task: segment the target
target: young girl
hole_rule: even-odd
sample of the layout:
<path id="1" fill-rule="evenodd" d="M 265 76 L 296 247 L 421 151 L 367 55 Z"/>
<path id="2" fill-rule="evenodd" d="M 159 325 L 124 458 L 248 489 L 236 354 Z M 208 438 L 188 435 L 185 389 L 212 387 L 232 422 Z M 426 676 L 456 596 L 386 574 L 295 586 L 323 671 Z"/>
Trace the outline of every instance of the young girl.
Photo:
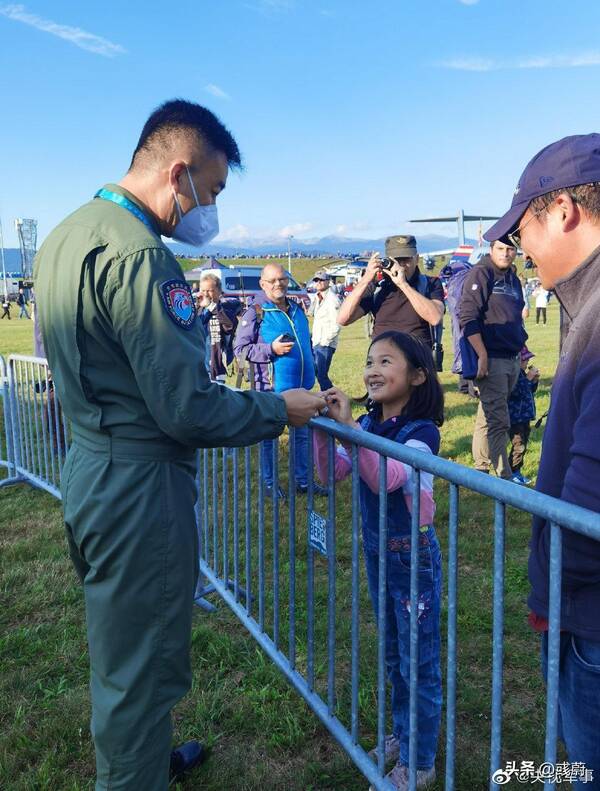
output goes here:
<path id="1" fill-rule="evenodd" d="M 368 412 L 356 421 L 352 418 L 350 399 L 335 387 L 326 391 L 329 416 L 342 423 L 417 448 L 423 452 L 437 454 L 440 438 L 438 427 L 443 423 L 443 395 L 430 349 L 420 341 L 405 333 L 389 331 L 377 336 L 369 347 L 364 375 L 368 398 Z M 397 789 L 407 790 L 409 749 L 410 565 L 412 490 L 413 468 L 392 458 L 387 461 L 387 541 L 386 666 L 392 689 L 391 711 L 394 732 L 385 738 L 385 762 L 397 762 L 387 776 Z M 435 507 L 432 492 L 432 475 L 421 471 L 420 506 L 418 623 L 419 646 L 417 788 L 425 788 L 435 781 L 435 759 L 442 704 L 440 658 L 440 635 L 441 553 L 433 525 Z M 358 455 L 363 541 L 368 584 L 376 618 L 378 607 L 379 453 L 360 447 Z M 327 441 L 324 433 L 315 431 L 314 443 L 317 471 L 323 483 L 327 483 Z M 341 480 L 352 471 L 350 446 L 336 449 L 335 480 Z"/>

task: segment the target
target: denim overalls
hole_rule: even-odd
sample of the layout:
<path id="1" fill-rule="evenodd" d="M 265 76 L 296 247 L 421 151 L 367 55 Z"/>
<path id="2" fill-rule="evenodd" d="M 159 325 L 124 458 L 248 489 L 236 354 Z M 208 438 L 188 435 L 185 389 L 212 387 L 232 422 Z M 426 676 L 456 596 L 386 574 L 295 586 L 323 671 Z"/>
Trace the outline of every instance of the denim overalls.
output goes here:
<path id="1" fill-rule="evenodd" d="M 409 749 L 410 614 L 410 578 L 411 516 L 405 501 L 404 490 L 401 488 L 387 494 L 387 584 L 386 607 L 386 662 L 388 677 L 392 686 L 392 711 L 393 733 L 400 742 L 400 761 L 408 767 Z M 419 536 L 418 617 L 419 658 L 418 695 L 417 707 L 418 730 L 417 769 L 428 769 L 434 765 L 441 716 L 442 696 L 440 658 L 440 603 L 442 576 L 440 548 L 433 525 L 421 529 Z M 379 515 L 379 497 L 361 479 L 360 492 L 364 553 L 370 594 L 376 617 L 378 613 Z M 407 422 L 393 439 L 397 442 L 404 443 L 420 428 L 431 423 L 427 419 Z M 360 420 L 362 429 L 373 433 L 373 418 L 367 414 Z"/>

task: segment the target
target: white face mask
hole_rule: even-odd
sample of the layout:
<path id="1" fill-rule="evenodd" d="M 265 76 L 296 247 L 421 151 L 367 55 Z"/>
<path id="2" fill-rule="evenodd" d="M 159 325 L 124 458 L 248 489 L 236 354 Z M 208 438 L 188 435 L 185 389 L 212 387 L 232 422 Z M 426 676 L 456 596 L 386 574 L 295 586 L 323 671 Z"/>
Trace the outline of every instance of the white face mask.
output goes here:
<path id="1" fill-rule="evenodd" d="M 215 204 L 207 205 L 200 205 L 197 196 L 194 185 L 187 166 L 186 169 L 194 197 L 197 205 L 184 215 L 174 190 L 173 195 L 179 217 L 179 221 L 171 235 L 174 240 L 199 247 L 207 244 L 218 235 L 219 228 L 217 208 Z"/>

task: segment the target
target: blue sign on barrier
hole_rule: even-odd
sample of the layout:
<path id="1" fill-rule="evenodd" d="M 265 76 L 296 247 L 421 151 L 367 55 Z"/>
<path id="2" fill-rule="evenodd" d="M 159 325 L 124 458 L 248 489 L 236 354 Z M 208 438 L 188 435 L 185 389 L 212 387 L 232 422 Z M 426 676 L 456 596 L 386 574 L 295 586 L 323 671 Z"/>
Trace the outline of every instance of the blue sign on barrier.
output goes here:
<path id="1" fill-rule="evenodd" d="M 327 520 L 314 511 L 310 511 L 309 516 L 309 542 L 311 547 L 327 557 Z"/>

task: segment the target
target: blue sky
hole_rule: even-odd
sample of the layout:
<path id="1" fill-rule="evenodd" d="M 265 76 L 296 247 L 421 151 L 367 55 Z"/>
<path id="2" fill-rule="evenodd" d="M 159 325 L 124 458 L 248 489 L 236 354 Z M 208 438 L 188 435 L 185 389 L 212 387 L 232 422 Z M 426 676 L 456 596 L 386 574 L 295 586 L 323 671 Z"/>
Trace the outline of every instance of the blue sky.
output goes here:
<path id="1" fill-rule="evenodd" d="M 21 5 L 0 2 L 0 210 L 6 247 L 17 245 L 13 219 L 18 216 L 38 218 L 40 240 L 67 214 L 90 197 L 102 183 L 122 178 L 146 116 L 163 100 L 179 96 L 203 103 L 216 112 L 233 132 L 245 157 L 244 175 L 233 174 L 219 203 L 221 239 L 312 237 L 334 234 L 368 239 L 410 230 L 408 218 L 465 211 L 492 214 L 506 210 L 523 165 L 544 145 L 564 135 L 600 131 L 600 5 L 586 0 L 432 0 L 218 0 L 187 0 L 163 5 L 140 0 L 93 2 L 30 0 Z M 455 226 L 412 226 L 419 232 L 453 233 Z"/>

